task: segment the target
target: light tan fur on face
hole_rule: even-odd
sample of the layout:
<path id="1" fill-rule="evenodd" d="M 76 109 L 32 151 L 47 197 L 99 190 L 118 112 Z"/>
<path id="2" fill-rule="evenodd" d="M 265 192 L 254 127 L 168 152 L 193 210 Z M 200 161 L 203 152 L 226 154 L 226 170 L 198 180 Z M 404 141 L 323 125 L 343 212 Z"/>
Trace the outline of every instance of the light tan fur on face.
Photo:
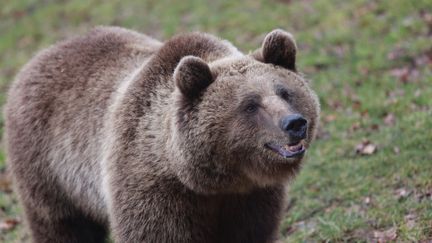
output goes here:
<path id="1" fill-rule="evenodd" d="M 308 146 L 314 136 L 319 114 L 319 105 L 316 96 L 302 77 L 296 73 L 295 58 L 297 49 L 292 34 L 277 29 L 267 35 L 261 48 L 249 56 L 241 53 L 231 43 L 208 34 L 193 33 L 176 36 L 163 43 L 136 32 L 116 27 L 99 27 L 82 36 L 61 42 L 41 52 L 20 71 L 9 92 L 5 113 L 8 161 L 34 242 L 104 242 L 109 230 L 116 242 L 275 242 L 285 196 L 286 181 L 294 177 L 301 165 L 301 159 L 283 159 L 269 152 L 263 145 L 269 141 L 288 142 L 279 125 L 280 119 L 288 114 L 300 113 L 309 121 Z M 261 106 L 255 115 L 245 113 L 244 104 L 254 94 Z M 294 98 L 288 102 L 275 94 L 275 85 L 283 85 L 292 92 Z"/>

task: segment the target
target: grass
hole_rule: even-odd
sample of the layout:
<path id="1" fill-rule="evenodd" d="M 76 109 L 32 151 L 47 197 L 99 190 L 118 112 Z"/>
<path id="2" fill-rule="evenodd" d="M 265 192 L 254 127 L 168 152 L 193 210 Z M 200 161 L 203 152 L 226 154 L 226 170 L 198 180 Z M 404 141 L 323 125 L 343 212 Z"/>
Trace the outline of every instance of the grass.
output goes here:
<path id="1" fill-rule="evenodd" d="M 196 0 L 188 0 L 178 4 L 166 0 L 154 1 L 115 0 L 111 1 L 45 0 L 21 0 L 2 3 L 0 14 L 0 103 L 4 104 L 6 88 L 17 72 L 37 51 L 57 41 L 86 31 L 94 25 L 117 25 L 135 29 L 163 40 L 177 33 L 195 30 L 213 33 L 229 40 L 246 52 L 258 47 L 265 33 L 275 28 L 282 28 L 293 33 L 297 39 L 299 47 L 298 66 L 311 81 L 321 100 L 322 106 L 322 127 L 318 138 L 308 155 L 304 168 L 290 188 L 288 209 L 281 226 L 280 237 L 282 242 L 315 241 L 333 242 L 338 241 L 432 241 L 432 62 L 432 3 L 428 0 L 411 1 L 399 0 L 386 1 L 358 0 L 348 1 L 338 0 L 272 1 L 256 0 L 245 3 L 226 0 L 205 2 Z M 20 242 L 26 240 L 22 223 L 9 228 L 1 225 L 7 219 L 22 219 L 21 211 L 5 177 L 5 155 L 0 152 L 0 242 Z M 359 155 L 354 150 L 365 139 L 378 147 L 372 155 Z"/>

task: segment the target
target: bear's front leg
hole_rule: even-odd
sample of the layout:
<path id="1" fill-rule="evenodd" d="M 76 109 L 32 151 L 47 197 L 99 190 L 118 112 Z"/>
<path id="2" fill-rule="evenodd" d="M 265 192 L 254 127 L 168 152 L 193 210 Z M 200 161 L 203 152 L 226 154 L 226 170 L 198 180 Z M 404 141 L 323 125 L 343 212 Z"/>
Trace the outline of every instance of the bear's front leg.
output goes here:
<path id="1" fill-rule="evenodd" d="M 211 205 L 216 203 L 216 201 L 206 197 L 201 197 L 196 195 L 187 189 L 179 182 L 175 179 L 169 179 L 165 178 L 156 180 L 147 185 L 143 181 L 139 184 L 131 183 L 126 179 L 116 185 L 111 196 L 111 204 L 110 213 L 113 235 L 116 243 L 143 242 L 153 243 L 154 242 L 190 243 L 197 242 L 214 242 L 215 237 L 214 232 L 216 221 L 215 210 L 211 209 Z M 201 205 L 206 205 L 205 209 Z"/>

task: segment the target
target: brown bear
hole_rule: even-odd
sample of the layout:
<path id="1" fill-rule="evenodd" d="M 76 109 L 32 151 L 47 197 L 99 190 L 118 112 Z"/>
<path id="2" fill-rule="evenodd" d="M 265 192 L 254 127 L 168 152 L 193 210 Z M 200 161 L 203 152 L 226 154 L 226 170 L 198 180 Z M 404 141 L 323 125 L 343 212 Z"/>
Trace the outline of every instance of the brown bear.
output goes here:
<path id="1" fill-rule="evenodd" d="M 277 229 L 284 203 L 286 185 L 299 169 L 305 152 L 314 136 L 319 114 L 319 102 L 305 79 L 296 72 L 296 45 L 291 35 L 281 30 L 274 30 L 266 36 L 260 49 L 248 55 L 244 55 L 228 42 L 208 34 L 198 33 L 182 34 L 162 43 L 140 33 L 116 27 L 99 27 L 80 37 L 64 41 L 43 51 L 22 69 L 9 91 L 6 109 L 6 128 L 8 161 L 34 242 L 105 242 L 110 232 L 115 242 L 129 243 L 134 242 L 274 242 L 277 238 Z"/>

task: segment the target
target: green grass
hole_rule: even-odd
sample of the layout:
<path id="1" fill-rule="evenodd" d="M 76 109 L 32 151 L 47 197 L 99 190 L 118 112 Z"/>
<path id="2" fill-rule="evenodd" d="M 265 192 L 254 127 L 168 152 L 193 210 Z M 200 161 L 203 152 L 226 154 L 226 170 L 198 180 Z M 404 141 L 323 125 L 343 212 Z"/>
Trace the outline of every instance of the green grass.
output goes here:
<path id="1" fill-rule="evenodd" d="M 373 1 L 360 0 L 346 1 L 342 0 L 272 1 L 256 0 L 243 3 L 227 0 L 205 2 L 196 0 L 187 0 L 177 4 L 167 0 L 155 1 L 114 0 L 109 2 L 93 0 L 81 1 L 74 0 L 54 1 L 19 0 L 2 2 L 0 10 L 0 103 L 4 104 L 6 88 L 17 72 L 37 51 L 57 41 L 86 31 L 94 25 L 117 25 L 135 29 L 163 40 L 177 33 L 195 30 L 209 32 L 227 39 L 246 52 L 258 47 L 265 33 L 275 28 L 282 28 L 293 33 L 297 39 L 299 47 L 298 67 L 309 78 L 322 103 L 322 126 L 319 137 L 310 150 L 303 170 L 291 186 L 289 197 L 290 206 L 282 223 L 280 237 L 283 242 L 312 241 L 375 241 L 384 239 L 379 234 L 390 229 L 397 233 L 387 237 L 399 242 L 432 240 L 432 4 L 429 0 L 407 1 L 403 0 Z M 7 218 L 22 218 L 14 195 L 0 186 L 0 223 Z M 0 230 L 0 242 L 21 242 L 24 232 L 22 224 L 18 224 L 14 229 Z M 375 154 L 363 156 L 356 154 L 355 147 L 366 138 L 378 147 Z M 0 176 L 5 174 L 4 154 L 0 153 Z M 394 115 L 395 122 L 384 122 L 388 113 Z"/>

